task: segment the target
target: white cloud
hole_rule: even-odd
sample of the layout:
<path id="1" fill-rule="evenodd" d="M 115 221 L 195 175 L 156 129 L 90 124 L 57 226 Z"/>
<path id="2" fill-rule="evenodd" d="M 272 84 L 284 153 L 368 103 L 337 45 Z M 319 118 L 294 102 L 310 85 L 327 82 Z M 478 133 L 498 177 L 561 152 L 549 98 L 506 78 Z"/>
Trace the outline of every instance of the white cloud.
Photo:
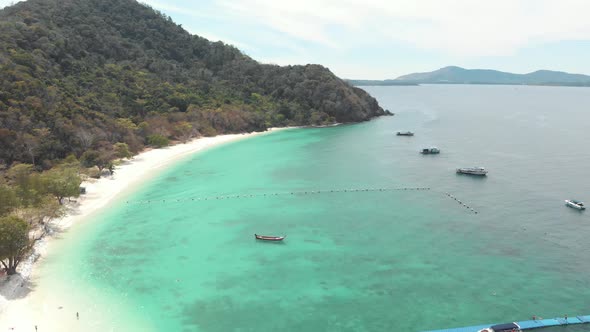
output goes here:
<path id="1" fill-rule="evenodd" d="M 296 38 L 321 43 L 325 45 L 334 45 L 333 41 L 326 35 L 321 26 L 312 20 L 306 15 L 305 8 L 287 6 L 283 3 L 279 1 L 251 0 L 237 2 L 233 1 L 221 1 L 221 6 L 241 20 L 245 20 L 268 26 L 275 30 Z M 297 8 L 304 9 L 303 11 L 293 10 Z"/>
<path id="2" fill-rule="evenodd" d="M 194 31 L 190 28 L 189 27 L 185 27 L 189 33 L 208 39 L 208 40 L 213 42 L 220 41 L 224 43 L 224 44 L 228 44 L 236 47 L 242 50 L 249 50 L 253 49 L 250 45 L 225 37 L 221 37 L 215 34 L 210 33 L 202 31 Z"/>
<path id="3" fill-rule="evenodd" d="M 485 1 L 463 0 L 300 0 L 296 2 L 268 0 L 242 0 L 238 3 L 234 1 L 218 0 L 218 4 L 229 14 L 251 23 L 261 24 L 295 38 L 336 48 L 345 48 L 356 43 L 363 43 L 365 38 L 381 43 L 402 42 L 426 49 L 442 50 L 450 54 L 472 56 L 509 55 L 521 48 L 531 45 L 566 40 L 590 40 L 590 21 L 586 18 L 590 10 L 590 0 L 503 0 Z"/>

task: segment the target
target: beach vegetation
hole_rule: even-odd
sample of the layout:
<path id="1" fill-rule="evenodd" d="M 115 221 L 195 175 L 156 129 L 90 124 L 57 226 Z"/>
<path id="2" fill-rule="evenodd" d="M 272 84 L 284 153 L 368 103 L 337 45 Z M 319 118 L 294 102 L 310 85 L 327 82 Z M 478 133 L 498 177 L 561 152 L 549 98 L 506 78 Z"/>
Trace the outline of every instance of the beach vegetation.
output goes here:
<path id="1" fill-rule="evenodd" d="M 89 150 L 84 152 L 81 157 L 80 160 L 81 165 L 87 168 L 98 167 L 98 178 L 102 175 L 103 170 L 109 166 L 113 157 L 116 153 L 112 150 L 108 149 L 101 149 L 99 150 Z"/>
<path id="2" fill-rule="evenodd" d="M 113 147 L 115 152 L 114 152 L 116 157 L 122 159 L 124 159 L 132 157 L 132 154 L 127 143 L 118 142 L 116 143 L 115 143 Z"/>
<path id="3" fill-rule="evenodd" d="M 64 165 L 71 167 L 78 167 L 80 166 L 80 162 L 79 161 L 74 154 L 70 154 L 62 161 Z"/>
<path id="4" fill-rule="evenodd" d="M 32 247 L 33 243 L 29 237 L 30 227 L 26 221 L 20 218 L 13 216 L 6 216 L 4 217 L 0 217 L 0 262 L 5 269 L 8 275 L 12 275 L 16 273 L 16 270 L 21 261 L 25 258 Z"/>
<path id="5" fill-rule="evenodd" d="M 17 198 L 13 188 L 5 184 L 0 184 L 0 216 L 6 215 L 14 209 L 17 205 Z"/>
<path id="6" fill-rule="evenodd" d="M 67 197 L 78 197 L 80 193 L 80 185 L 82 181 L 79 175 L 79 171 L 76 167 L 63 166 L 55 167 L 41 174 L 45 191 L 55 197 L 60 205 L 63 204 L 62 200 Z"/>
<path id="7" fill-rule="evenodd" d="M 62 205 L 57 202 L 51 195 L 44 195 L 35 206 L 19 206 L 10 214 L 25 220 L 30 225 L 32 232 L 33 240 L 36 241 L 44 237 L 44 236 L 52 231 L 52 221 L 63 216 L 65 214 L 65 210 Z"/>
<path id="8" fill-rule="evenodd" d="M 108 169 L 109 173 L 111 176 L 115 174 L 114 173 L 116 167 L 115 163 L 111 161 L 112 162 L 109 162 L 106 168 Z"/>
<path id="9" fill-rule="evenodd" d="M 6 183 L 0 186 L 0 198 L 6 203 L 6 207 L 0 209 L 0 216 L 11 215 L 15 215 L 20 217 L 27 221 L 31 226 L 42 225 L 53 219 L 62 215 L 61 201 L 65 197 L 75 197 L 79 196 L 79 188 L 81 181 L 78 169 L 70 164 L 65 164 L 44 172 L 36 172 L 32 165 L 26 164 L 20 164 L 14 166 L 8 170 L 6 177 Z"/>
<path id="10" fill-rule="evenodd" d="M 81 165 L 87 168 L 95 167 L 97 163 L 99 158 L 99 152 L 96 150 L 86 150 L 82 155 L 80 159 L 80 161 Z"/>
<path id="11" fill-rule="evenodd" d="M 178 123 L 174 126 L 175 137 L 178 139 L 182 142 L 185 143 L 193 136 L 194 132 L 193 125 L 190 123 L 186 121 L 182 121 Z"/>
<path id="12" fill-rule="evenodd" d="M 65 210 L 62 204 L 65 197 L 79 197 L 81 180 L 79 173 L 79 165 L 76 159 L 70 157 L 50 170 L 42 172 L 30 164 L 17 164 L 0 174 L 0 227 L 0 259 L 5 269 L 11 274 L 15 272 L 20 261 L 34 243 L 52 231 L 52 221 L 65 215 Z M 26 229 L 27 238 L 25 242 L 23 235 Z"/>
<path id="13" fill-rule="evenodd" d="M 93 167 L 80 169 L 82 170 L 81 171 L 87 178 L 98 179 L 101 177 L 101 173 L 100 172 L 96 166 Z"/>
<path id="14" fill-rule="evenodd" d="M 162 135 L 158 134 L 154 134 L 149 136 L 148 137 L 148 144 L 152 146 L 157 148 L 161 148 L 169 145 L 169 139 Z"/>
<path id="15" fill-rule="evenodd" d="M 39 173 L 35 171 L 34 167 L 29 164 L 18 164 L 9 169 L 7 173 L 8 182 L 12 185 L 16 197 L 17 207 L 33 207 L 38 205 L 43 198 L 44 190 Z"/>

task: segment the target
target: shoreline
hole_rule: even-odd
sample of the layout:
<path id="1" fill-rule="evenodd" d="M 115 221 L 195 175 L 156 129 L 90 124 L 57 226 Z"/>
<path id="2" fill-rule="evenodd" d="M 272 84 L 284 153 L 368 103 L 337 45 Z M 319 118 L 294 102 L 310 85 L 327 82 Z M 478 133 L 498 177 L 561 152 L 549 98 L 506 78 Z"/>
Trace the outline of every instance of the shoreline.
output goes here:
<path id="1" fill-rule="evenodd" d="M 80 185 L 86 188 L 86 193 L 66 204 L 66 216 L 51 222 L 53 231 L 35 244 L 33 251 L 28 258 L 20 264 L 16 275 L 10 276 L 0 276 L 0 327 L 4 328 L 5 324 L 17 331 L 31 329 L 30 317 L 39 315 L 32 315 L 34 310 L 44 306 L 37 303 L 33 304 L 28 301 L 36 292 L 32 287 L 32 280 L 36 278 L 36 267 L 39 261 L 50 254 L 49 246 L 56 240 L 56 236 L 65 232 L 71 227 L 84 221 L 107 206 L 111 202 L 125 194 L 134 191 L 142 182 L 151 178 L 159 172 L 186 157 L 209 148 L 251 137 L 267 134 L 279 130 L 290 129 L 291 127 L 271 128 L 264 132 L 220 135 L 212 137 L 197 138 L 185 143 L 181 143 L 158 149 L 145 150 L 130 159 L 126 160 L 116 168 L 114 174 L 96 179 L 88 179 Z M 48 322 L 43 322 L 44 331 L 48 331 Z M 54 327 L 59 329 L 59 322 L 55 322 Z"/>

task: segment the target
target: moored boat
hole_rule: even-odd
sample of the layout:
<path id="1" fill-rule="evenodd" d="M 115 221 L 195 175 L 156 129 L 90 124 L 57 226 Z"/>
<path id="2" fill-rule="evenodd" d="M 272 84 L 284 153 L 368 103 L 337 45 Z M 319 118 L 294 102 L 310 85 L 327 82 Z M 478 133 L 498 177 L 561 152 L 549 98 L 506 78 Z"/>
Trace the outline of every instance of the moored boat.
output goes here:
<path id="1" fill-rule="evenodd" d="M 518 332 L 522 331 L 520 326 L 515 322 L 511 323 L 509 323 L 493 325 L 493 326 L 479 330 L 478 332 Z"/>
<path id="2" fill-rule="evenodd" d="M 267 236 L 255 234 L 255 238 L 258 240 L 269 241 L 282 241 L 287 236 Z"/>
<path id="3" fill-rule="evenodd" d="M 422 154 L 439 154 L 441 150 L 435 147 L 431 147 L 429 148 L 424 148 L 419 152 Z"/>
<path id="4" fill-rule="evenodd" d="M 485 168 L 481 167 L 468 167 L 466 168 L 458 168 L 456 171 L 457 173 L 462 174 L 477 175 L 481 176 L 485 176 L 488 172 Z"/>
<path id="5" fill-rule="evenodd" d="M 414 133 L 409 131 L 404 132 L 400 132 L 398 131 L 396 135 L 399 136 L 414 136 Z"/>
<path id="6" fill-rule="evenodd" d="M 583 202 L 576 200 L 565 200 L 565 205 L 579 210 L 585 210 L 585 207 Z"/>

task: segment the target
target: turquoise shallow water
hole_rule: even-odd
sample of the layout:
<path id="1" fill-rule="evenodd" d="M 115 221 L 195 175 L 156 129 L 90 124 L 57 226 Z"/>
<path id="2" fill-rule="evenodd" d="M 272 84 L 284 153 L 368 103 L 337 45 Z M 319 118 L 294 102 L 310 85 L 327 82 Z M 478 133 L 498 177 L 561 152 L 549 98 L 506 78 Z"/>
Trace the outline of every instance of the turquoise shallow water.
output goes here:
<path id="1" fill-rule="evenodd" d="M 582 146 L 590 137 L 588 132 L 590 96 L 587 89 L 496 86 L 425 86 L 417 87 L 375 87 L 366 89 L 396 115 L 357 125 L 284 131 L 228 144 L 193 156 L 169 169 L 74 232 L 42 268 L 51 271 L 68 271 L 72 276 L 68 287 L 104 290 L 104 296 L 120 304 L 133 319 L 141 319 L 160 331 L 414 331 L 525 319 L 534 314 L 545 317 L 590 313 L 588 303 L 590 275 L 588 237 L 590 226 L 588 215 L 563 207 L 563 199 L 576 197 L 590 201 L 590 189 L 585 177 L 590 158 Z M 430 191 L 346 192 L 291 195 L 287 193 L 348 188 L 392 188 L 396 187 L 431 187 Z M 454 174 L 455 167 L 480 165 L 490 168 L 490 175 L 483 180 Z M 255 242 L 252 234 L 288 235 L 283 244 Z M 422 156 L 416 151 L 427 145 L 438 145 L 443 152 L 438 156 Z M 480 213 L 474 214 L 443 193 L 452 194 Z M 397 130 L 414 130 L 416 137 L 395 137 Z M 134 330 L 132 321 L 116 321 L 124 331 Z M 258 196 L 224 199 L 214 197 L 245 194 Z"/>

